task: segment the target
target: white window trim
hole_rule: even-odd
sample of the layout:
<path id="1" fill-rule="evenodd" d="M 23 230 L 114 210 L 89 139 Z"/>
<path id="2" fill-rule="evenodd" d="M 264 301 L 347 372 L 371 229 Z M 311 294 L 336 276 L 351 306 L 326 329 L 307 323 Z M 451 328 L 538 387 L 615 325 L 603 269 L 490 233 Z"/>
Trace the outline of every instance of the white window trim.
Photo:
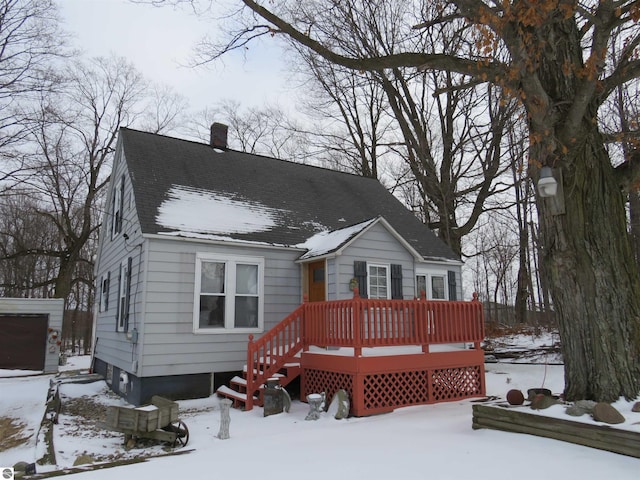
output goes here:
<path id="1" fill-rule="evenodd" d="M 375 267 L 380 268 L 386 268 L 386 278 L 387 292 L 386 299 L 391 299 L 391 268 L 390 264 L 371 263 L 367 262 L 367 291 L 369 298 L 373 298 L 371 296 L 372 289 L 371 288 L 371 280 L 372 276 L 371 272 L 371 268 Z"/>
<path id="2" fill-rule="evenodd" d="M 430 270 L 416 269 L 415 277 L 420 276 L 426 276 L 426 284 L 427 288 L 426 297 L 427 300 L 441 301 L 445 301 L 449 300 L 448 272 L 445 270 Z M 434 299 L 432 292 L 432 286 L 431 279 L 434 277 L 442 277 L 444 284 L 444 299 Z M 414 277 L 414 286 L 417 291 L 417 282 Z M 416 292 L 416 297 L 420 299 L 420 292 Z"/>
<path id="3" fill-rule="evenodd" d="M 429 276 L 429 291 L 432 300 L 448 300 L 449 297 L 448 292 L 448 275 L 433 274 Z M 443 292 L 444 298 L 433 298 L 433 278 L 442 278 L 443 282 Z"/>
<path id="4" fill-rule="evenodd" d="M 108 295 L 108 290 L 110 286 L 108 282 L 109 277 L 107 275 L 103 275 L 100 279 L 100 295 L 99 312 L 106 312 L 108 307 L 107 303 Z"/>
<path id="5" fill-rule="evenodd" d="M 197 252 L 196 257 L 193 308 L 193 333 L 197 334 L 262 333 L 264 329 L 264 257 L 256 257 L 242 256 Z M 225 264 L 225 296 L 226 300 L 225 313 L 225 328 L 200 328 L 199 310 L 201 283 L 201 266 L 203 262 L 219 262 Z M 258 265 L 258 327 L 232 327 L 235 315 L 235 301 L 227 300 L 236 298 L 235 286 L 236 264 Z"/>

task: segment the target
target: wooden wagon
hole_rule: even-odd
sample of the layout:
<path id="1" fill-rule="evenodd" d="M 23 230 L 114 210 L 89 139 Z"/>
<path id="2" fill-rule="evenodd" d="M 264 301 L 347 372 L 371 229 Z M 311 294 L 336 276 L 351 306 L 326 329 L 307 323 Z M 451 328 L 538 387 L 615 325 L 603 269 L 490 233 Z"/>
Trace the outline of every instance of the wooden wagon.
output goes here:
<path id="1" fill-rule="evenodd" d="M 189 432 L 185 423 L 178 419 L 178 403 L 159 396 L 153 396 L 150 405 L 136 407 L 108 406 L 107 417 L 104 427 L 111 430 L 124 433 L 124 443 L 141 438 L 152 439 L 169 443 L 174 447 L 178 445 L 185 446 L 189 438 Z"/>

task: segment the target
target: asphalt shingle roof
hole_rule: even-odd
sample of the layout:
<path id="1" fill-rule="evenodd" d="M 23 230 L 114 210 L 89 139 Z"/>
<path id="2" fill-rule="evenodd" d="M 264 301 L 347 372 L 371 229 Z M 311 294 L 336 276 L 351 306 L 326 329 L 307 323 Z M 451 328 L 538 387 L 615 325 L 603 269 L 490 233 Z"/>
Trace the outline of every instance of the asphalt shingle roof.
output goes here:
<path id="1" fill-rule="evenodd" d="M 219 193 L 231 199 L 263 206 L 279 212 L 275 225 L 264 231 L 228 233 L 226 237 L 244 241 L 293 246 L 302 243 L 321 229 L 336 230 L 381 216 L 423 257 L 460 260 L 455 254 L 376 180 L 345 173 L 237 151 L 215 149 L 205 144 L 122 128 L 120 134 L 126 161 L 133 185 L 136 205 L 143 233 L 168 233 L 174 230 L 157 223 L 159 208 L 168 199 L 170 190 L 178 186 Z M 216 213 L 203 211 L 203 216 Z"/>

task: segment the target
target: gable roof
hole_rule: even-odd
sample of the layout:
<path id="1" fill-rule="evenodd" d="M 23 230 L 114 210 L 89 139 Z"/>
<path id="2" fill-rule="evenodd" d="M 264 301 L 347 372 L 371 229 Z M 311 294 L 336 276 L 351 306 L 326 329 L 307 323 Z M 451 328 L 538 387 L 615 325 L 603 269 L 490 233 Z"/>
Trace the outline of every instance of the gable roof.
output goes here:
<path id="1" fill-rule="evenodd" d="M 376 219 L 372 219 L 355 225 L 332 231 L 322 231 L 317 233 L 305 241 L 304 243 L 296 246 L 307 251 L 299 257 L 299 260 L 305 260 L 320 257 L 341 250 L 383 217 L 379 217 Z"/>
<path id="2" fill-rule="evenodd" d="M 402 236 L 398 234 L 392 226 L 382 217 L 378 217 L 359 224 L 332 231 L 322 231 L 310 237 L 305 243 L 296 246 L 302 248 L 307 251 L 300 256 L 298 260 L 305 260 L 322 257 L 333 254 L 340 254 L 358 238 L 375 225 L 380 224 L 385 229 L 413 256 L 418 260 L 422 257 Z"/>
<path id="3" fill-rule="evenodd" d="M 286 246 L 299 246 L 319 232 L 339 230 L 381 217 L 420 255 L 427 259 L 460 260 L 455 254 L 376 180 L 336 171 L 230 150 L 213 149 L 210 145 L 124 128 L 120 128 L 120 139 L 134 191 L 134 196 L 143 234 L 162 234 L 214 240 L 218 239 Z"/>

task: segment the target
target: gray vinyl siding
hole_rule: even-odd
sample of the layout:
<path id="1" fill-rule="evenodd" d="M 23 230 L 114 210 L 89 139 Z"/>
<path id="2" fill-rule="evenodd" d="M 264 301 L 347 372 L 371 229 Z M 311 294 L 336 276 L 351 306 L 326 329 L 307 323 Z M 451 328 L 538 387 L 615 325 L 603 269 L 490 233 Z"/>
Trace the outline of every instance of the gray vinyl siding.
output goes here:
<path id="1" fill-rule="evenodd" d="M 326 276 L 325 280 L 326 282 L 326 300 L 334 300 L 338 298 L 338 289 L 337 276 L 338 262 L 336 258 L 330 258 L 326 260 L 326 264 L 325 268 Z"/>
<path id="2" fill-rule="evenodd" d="M 64 299 L 38 299 L 16 298 L 0 298 L 0 313 L 21 315 L 28 314 L 35 314 L 48 315 L 48 328 L 52 329 L 60 333 L 62 332 L 64 305 Z M 56 343 L 47 343 L 45 352 L 44 373 L 58 373 L 60 347 Z"/>
<path id="3" fill-rule="evenodd" d="M 139 375 L 143 377 L 241 370 L 246 362 L 247 333 L 193 333 L 193 319 L 196 253 L 212 253 L 233 256 L 260 257 L 264 259 L 264 331 L 269 330 L 284 318 L 301 303 L 300 268 L 293 262 L 300 253 L 276 249 L 200 243 L 173 239 L 159 239 L 155 237 L 148 239 L 149 244 L 144 326 L 142 336 L 144 340 Z M 254 338 L 259 338 L 261 334 L 254 334 Z"/>
<path id="4" fill-rule="evenodd" d="M 382 224 L 377 223 L 359 237 L 343 251 L 341 255 L 336 258 L 337 264 L 336 272 L 337 284 L 337 297 L 329 299 L 341 299 L 350 298 L 354 295 L 349 289 L 349 282 L 354 276 L 354 261 L 365 261 L 369 263 L 386 264 L 384 265 L 398 264 L 402 265 L 403 287 L 403 298 L 408 299 L 414 298 L 414 257 Z"/>
<path id="5" fill-rule="evenodd" d="M 129 306 L 129 333 L 136 327 L 139 331 L 144 312 L 144 278 L 145 274 L 144 261 L 147 245 L 141 235 L 130 178 L 126 169 L 126 164 L 120 145 L 117 146 L 112 178 L 106 200 L 99 245 L 98 260 L 96 267 L 96 311 L 94 347 L 95 356 L 103 361 L 129 373 L 136 373 L 135 364 L 139 362 L 139 356 L 141 348 L 141 340 L 135 345 L 126 333 L 116 331 L 116 312 L 118 307 L 119 275 L 121 263 L 130 257 L 132 258 Z M 122 217 L 122 228 L 119 234 L 112 238 L 111 230 L 112 220 L 112 199 L 124 174 L 125 184 Z M 102 293 L 102 280 L 110 274 L 109 294 L 109 302 L 107 311 L 100 311 L 100 304 Z"/>

